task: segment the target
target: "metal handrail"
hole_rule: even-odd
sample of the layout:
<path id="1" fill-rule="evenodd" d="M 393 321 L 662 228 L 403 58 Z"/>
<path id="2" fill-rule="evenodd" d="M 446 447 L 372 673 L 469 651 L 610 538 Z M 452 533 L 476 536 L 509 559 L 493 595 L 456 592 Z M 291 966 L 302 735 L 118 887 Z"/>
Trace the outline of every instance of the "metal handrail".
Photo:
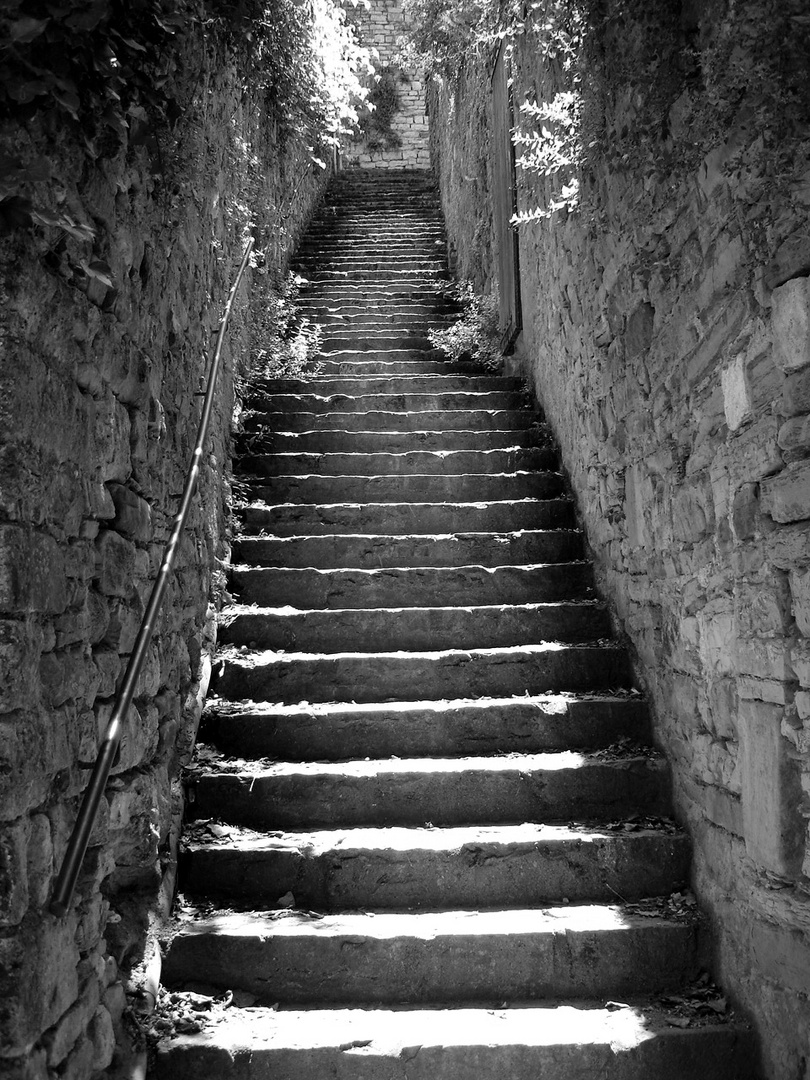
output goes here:
<path id="1" fill-rule="evenodd" d="M 123 725 L 133 700 L 136 686 L 145 660 L 198 482 L 203 450 L 211 418 L 217 379 L 221 364 L 221 352 L 236 293 L 248 262 L 254 242 L 251 238 L 247 244 L 221 320 L 214 353 L 208 371 L 206 391 L 193 454 L 172 532 L 164 550 L 163 562 L 153 587 L 126 670 L 124 678 L 116 699 L 60 870 L 49 907 L 54 916 L 61 917 L 67 914 L 110 772 L 114 764 L 123 732 Z"/>

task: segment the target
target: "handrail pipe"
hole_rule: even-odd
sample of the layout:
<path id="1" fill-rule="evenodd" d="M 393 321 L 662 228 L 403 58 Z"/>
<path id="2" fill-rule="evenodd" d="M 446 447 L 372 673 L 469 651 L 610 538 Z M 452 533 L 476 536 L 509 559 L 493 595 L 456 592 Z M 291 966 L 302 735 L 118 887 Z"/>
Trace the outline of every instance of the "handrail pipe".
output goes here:
<path id="1" fill-rule="evenodd" d="M 145 662 L 156 622 L 173 569 L 177 553 L 197 486 L 205 443 L 211 419 L 224 339 L 237 290 L 247 265 L 254 242 L 251 238 L 247 244 L 221 320 L 214 353 L 209 367 L 206 391 L 193 454 L 172 532 L 164 550 L 163 561 L 151 593 L 113 710 L 100 746 L 96 760 L 65 854 L 49 906 L 51 913 L 62 918 L 67 914 L 110 773 L 116 759 L 123 732 L 123 726 L 130 709 L 139 677 Z"/>

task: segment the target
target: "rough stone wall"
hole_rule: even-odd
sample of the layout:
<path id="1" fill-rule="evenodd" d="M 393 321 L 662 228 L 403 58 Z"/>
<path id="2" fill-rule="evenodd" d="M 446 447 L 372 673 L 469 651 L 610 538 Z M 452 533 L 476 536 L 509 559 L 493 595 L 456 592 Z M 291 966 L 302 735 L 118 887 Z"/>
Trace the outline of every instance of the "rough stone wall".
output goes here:
<path id="1" fill-rule="evenodd" d="M 383 168 L 428 168 L 430 163 L 428 145 L 428 121 L 425 109 L 425 84 L 420 72 L 400 57 L 403 33 L 403 16 L 401 0 L 368 0 L 368 7 L 362 2 L 346 8 L 348 20 L 354 25 L 359 39 L 366 47 L 377 50 L 378 58 L 373 60 L 376 71 L 391 71 L 397 86 L 399 105 L 391 120 L 392 145 L 387 147 L 385 138 L 360 139 L 352 142 L 343 150 L 343 162 L 348 166 Z M 373 79 L 369 83 L 373 90 Z"/>
<path id="2" fill-rule="evenodd" d="M 657 738 L 672 762 L 677 805 L 694 838 L 694 883 L 715 935 L 717 973 L 737 1001 L 748 1008 L 762 1036 L 765 1075 L 776 1080 L 805 1078 L 810 1062 L 810 860 L 807 826 L 810 802 L 810 174 L 805 171 L 810 145 L 797 122 L 783 157 L 756 104 L 724 111 L 715 135 L 693 160 L 682 147 L 700 145 L 701 97 L 694 83 L 665 103 L 658 169 L 647 170 L 642 156 L 621 160 L 621 142 L 645 117 L 632 87 L 603 102 L 605 131 L 617 154 L 594 165 L 583 207 L 520 227 L 524 326 L 518 362 L 555 427 L 606 594 L 636 656 L 637 673 L 651 701 Z M 433 150 L 461 276 L 476 278 L 480 228 L 488 228 L 489 210 L 470 196 L 469 175 L 481 189 L 491 186 L 490 119 L 480 103 L 487 73 L 478 73 L 454 97 L 446 87 L 430 102 Z M 516 98 L 551 99 L 556 74 L 523 39 L 513 58 Z M 691 27 L 704 47 L 724 20 L 756 14 L 760 4 L 692 6 Z M 652 63 L 652 86 L 666 85 L 665 49 L 650 61 L 650 40 L 627 33 L 613 44 L 639 72 Z M 732 59 L 751 79 L 768 47 L 773 24 L 759 19 Z M 524 210 L 544 203 L 550 185 L 518 173 Z M 807 103 L 785 95 L 783 108 L 806 114 Z M 796 35 L 802 20 L 787 26 Z"/>
<path id="3" fill-rule="evenodd" d="M 37 196 L 93 228 L 96 240 L 83 242 L 56 228 L 20 229 L 0 239 L 0 658 L 0 1076 L 84 1080 L 111 1065 L 125 1000 L 123 976 L 143 960 L 149 922 L 171 895 L 175 836 L 181 810 L 180 768 L 190 750 L 208 677 L 213 630 L 212 614 L 222 582 L 215 566 L 224 553 L 230 420 L 236 375 L 243 371 L 247 352 L 247 283 L 241 290 L 230 334 L 203 474 L 167 597 L 70 912 L 63 920 L 49 914 L 47 906 L 90 767 L 169 534 L 196 434 L 202 381 L 219 321 L 254 216 L 256 241 L 271 268 L 281 272 L 326 178 L 301 147 L 289 141 L 279 154 L 272 126 L 244 88 L 239 59 L 198 30 L 177 45 L 180 63 L 175 94 L 183 109 L 173 129 L 115 143 L 91 165 L 80 139 L 53 114 L 1 133 L 6 153 L 50 160 L 53 176 Z M 81 262 L 107 265 L 100 278 L 81 271 Z"/>

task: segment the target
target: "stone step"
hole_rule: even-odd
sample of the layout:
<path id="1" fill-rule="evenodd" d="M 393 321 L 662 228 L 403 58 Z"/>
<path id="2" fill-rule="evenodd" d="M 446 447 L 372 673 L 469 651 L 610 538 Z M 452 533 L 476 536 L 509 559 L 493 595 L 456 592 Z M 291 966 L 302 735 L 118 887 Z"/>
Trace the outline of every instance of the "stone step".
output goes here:
<path id="1" fill-rule="evenodd" d="M 389 330 L 326 328 L 321 341 L 321 353 L 326 354 L 338 351 L 381 351 L 405 349 L 417 349 L 421 351 L 430 351 L 433 347 L 426 329 L 419 330 L 405 327 L 406 328 Z"/>
<path id="2" fill-rule="evenodd" d="M 417 450 L 424 451 L 498 450 L 517 451 L 548 440 L 547 428 L 539 426 L 530 429 L 503 431 L 489 430 L 467 431 L 416 431 L 408 432 L 317 430 L 300 432 L 252 430 L 240 438 L 240 449 L 276 451 L 282 453 L 325 453 L 369 454 L 386 453 L 399 454 Z"/>
<path id="3" fill-rule="evenodd" d="M 334 272 L 361 270 L 365 273 L 375 273 L 379 271 L 415 271 L 421 274 L 446 272 L 447 260 L 430 245 L 427 249 L 427 253 L 418 251 L 410 254 L 403 254 L 390 251 L 373 254 L 367 253 L 337 253 L 324 246 L 318 252 L 309 255 L 302 253 L 296 261 L 300 272 L 307 278 L 311 272 L 317 275 L 326 272 Z"/>
<path id="4" fill-rule="evenodd" d="M 388 377 L 364 377 L 356 375 L 328 376 L 319 374 L 303 379 L 271 379 L 262 386 L 262 393 L 304 395 L 316 394 L 320 397 L 330 397 L 336 395 L 364 396 L 381 394 L 390 395 L 414 394 L 483 393 L 510 393 L 525 394 L 524 380 L 497 375 L 479 374 L 442 373 L 437 375 L 399 375 Z"/>
<path id="5" fill-rule="evenodd" d="M 530 447 L 525 449 L 451 450 L 414 450 L 395 453 L 339 453 L 297 453 L 277 451 L 264 454 L 242 454 L 239 459 L 240 472 L 265 477 L 298 476 L 367 477 L 429 475 L 476 475 L 496 473 L 501 476 L 516 472 L 529 472 L 533 470 L 555 470 L 559 464 L 557 452 L 553 447 Z"/>
<path id="6" fill-rule="evenodd" d="M 697 976 L 696 934 L 693 922 L 644 918 L 608 905 L 571 905 L 565 908 L 402 913 L 372 912 L 316 916 L 292 912 L 283 917 L 253 913 L 222 914 L 185 925 L 173 939 L 164 962 L 165 979 L 176 986 L 188 981 L 246 990 L 267 1004 L 373 1004 L 463 1002 L 510 999 L 539 1000 L 662 992 Z"/>
<path id="7" fill-rule="evenodd" d="M 232 567 L 229 577 L 229 589 L 242 603 L 276 607 L 290 605 L 303 609 L 342 609 L 407 607 L 468 606 L 474 597 L 476 605 L 543 603 L 593 598 L 593 570 L 588 561 L 485 568 L 481 566 L 350 569 L 251 567 Z"/>
<path id="8" fill-rule="evenodd" d="M 321 653 L 225 650 L 220 659 L 215 689 L 221 697 L 291 703 L 307 700 L 317 702 L 343 701 L 374 702 L 410 700 L 419 695 L 434 699 L 503 696 L 516 691 L 533 694 L 551 691 L 590 692 L 631 687 L 633 679 L 626 651 L 610 643 L 567 644 L 554 642 L 499 648 L 456 649 L 404 652 L 355 652 Z"/>
<path id="9" fill-rule="evenodd" d="M 607 822 L 633 815 L 665 815 L 669 806 L 668 772 L 662 761 L 644 756 L 603 759 L 570 752 L 551 754 L 516 754 L 494 757 L 365 760 L 342 762 L 255 764 L 242 762 L 242 771 L 197 770 L 191 779 L 196 814 L 203 819 L 216 818 L 257 829 L 292 830 L 335 827 L 446 826 L 596 821 Z"/>
<path id="10" fill-rule="evenodd" d="M 336 283 L 327 283 L 312 281 L 307 284 L 305 298 L 317 304 L 327 301 L 333 304 L 353 304 L 368 307 L 394 305 L 409 302 L 437 304 L 437 310 L 441 310 L 441 305 L 447 302 L 447 282 L 443 279 L 437 281 L 423 282 L 404 282 L 400 284 L 393 282 L 371 282 L 359 283 L 348 281 Z"/>
<path id="11" fill-rule="evenodd" d="M 300 266 L 309 267 L 316 266 L 322 261 L 330 262 L 336 258 L 367 258 L 372 260 L 403 257 L 419 259 L 441 259 L 446 266 L 447 260 L 447 245 L 441 233 L 435 231 L 418 234 L 381 237 L 371 236 L 348 236 L 325 238 L 320 243 L 303 245 L 298 249 L 297 261 Z"/>
<path id="12" fill-rule="evenodd" d="M 452 364 L 442 350 L 430 348 L 364 349 L 340 346 L 320 350 L 314 360 L 318 370 L 311 373 L 314 377 L 327 370 L 326 365 L 330 364 L 341 363 L 350 365 L 349 374 L 353 373 L 354 366 L 377 363 L 385 365 L 396 364 L 403 361 L 425 365 L 424 374 L 430 374 L 430 368 L 439 366 L 438 374 L 480 375 L 485 373 L 482 369 L 471 364 Z M 388 371 L 387 366 L 382 372 Z M 417 374 L 423 373 L 417 369 Z"/>
<path id="13" fill-rule="evenodd" d="M 297 907 L 325 912 L 355 909 L 412 909 L 520 907 L 561 901 L 614 903 L 619 895 L 626 900 L 667 895 L 688 886 L 690 849 L 686 834 L 662 828 L 641 828 L 637 833 L 588 827 L 532 824 L 464 827 L 441 829 L 405 828 L 333 830 L 268 836 L 225 823 L 226 839 L 215 839 L 204 827 L 192 833 L 209 839 L 187 843 L 182 868 L 184 894 L 205 894 L 249 901 L 258 908 L 272 907 L 280 897 L 291 891 Z"/>
<path id="14" fill-rule="evenodd" d="M 341 301 L 330 298 L 301 296 L 298 303 L 301 313 L 312 320 L 331 316 L 344 319 L 381 317 L 386 318 L 410 317 L 431 320 L 451 321 L 459 315 L 460 309 L 456 303 L 435 297 L 430 301 L 395 298 L 387 302 L 370 301 L 365 303 L 359 302 L 355 299 Z"/>
<path id="15" fill-rule="evenodd" d="M 288 412 L 253 411 L 244 418 L 245 431 L 254 431 L 266 428 L 275 431 L 312 431 L 317 430 L 409 432 L 435 430 L 470 430 L 483 432 L 491 428 L 502 430 L 531 429 L 537 421 L 528 410 L 514 409 L 491 409 L 481 407 L 468 409 L 408 411 L 386 409 L 362 412 L 294 411 Z"/>
<path id="16" fill-rule="evenodd" d="M 431 329 L 443 329 L 454 324 L 457 320 L 457 316 L 450 314 L 445 315 L 434 313 L 430 315 L 405 311 L 380 312 L 371 309 L 352 313 L 337 311 L 328 311 L 311 309 L 306 316 L 314 321 L 327 332 L 336 327 L 354 331 L 380 330 L 385 329 L 417 329 L 422 333 Z"/>
<path id="17" fill-rule="evenodd" d="M 222 698 L 211 699 L 207 704 L 202 729 L 205 739 L 225 752 L 241 757 L 264 757 L 290 761 L 355 759 L 368 755 L 374 758 L 492 754 L 507 748 L 515 752 L 536 753 L 573 748 L 600 749 L 625 739 L 642 740 L 649 738 L 649 716 L 642 697 L 614 690 L 610 696 L 562 694 L 549 694 L 492 698 L 376 703 L 299 703 L 288 705 L 230 701 Z"/>
<path id="18" fill-rule="evenodd" d="M 321 570 L 334 569 L 374 569 L 421 566 L 496 566 L 569 562 L 583 558 L 583 537 L 578 530 L 526 530 L 514 533 L 467 533 L 424 535 L 327 534 L 318 536 L 274 537 L 238 537 L 231 548 L 234 564 L 291 568 L 316 567 Z"/>
<path id="19" fill-rule="evenodd" d="M 752 1031 L 738 1022 L 726 1023 L 706 1020 L 685 1030 L 669 1025 L 659 1006 L 642 1004 L 605 1007 L 603 1001 L 554 1004 L 491 1003 L 490 1008 L 376 1009 L 228 1009 L 217 1023 L 198 1034 L 173 1036 L 157 1045 L 154 1080 L 438 1080 L 475 1077 L 526 1080 L 685 1080 L 732 1077 L 736 1080 L 758 1080 L 757 1053 Z"/>
<path id="20" fill-rule="evenodd" d="M 500 528 L 515 531 L 527 529 L 571 528 L 574 523 L 573 501 L 564 497 L 556 499 L 526 499 L 519 502 L 498 501 L 467 503 L 387 503 L 369 504 L 345 503 L 262 505 L 248 505 L 240 512 L 246 532 L 263 531 L 281 536 L 358 533 L 365 529 L 375 532 L 398 535 L 493 531 Z"/>
<path id="21" fill-rule="evenodd" d="M 330 501 L 362 503 L 442 502 L 503 499 L 510 500 L 555 498 L 563 493 L 564 483 L 562 474 L 547 472 L 518 472 L 495 474 L 420 474 L 379 476 L 321 475 L 267 477 L 262 480 L 244 481 L 252 499 L 274 504 L 295 503 L 312 504 Z"/>
<path id="22" fill-rule="evenodd" d="M 260 397 L 252 403 L 254 408 L 264 413 L 328 413 L 337 420 L 345 413 L 394 412 L 412 413 L 415 417 L 426 412 L 434 414 L 455 411 L 485 411 L 489 414 L 512 410 L 520 410 L 525 403 L 525 394 L 519 391 L 460 391 L 428 392 L 332 394 L 303 393 L 277 394 L 269 393 Z"/>
<path id="23" fill-rule="evenodd" d="M 398 287 L 424 288 L 429 285 L 441 284 L 446 286 L 449 282 L 448 271 L 438 263 L 434 266 L 423 267 L 417 270 L 404 268 L 400 269 L 385 269 L 363 268 L 337 270 L 321 269 L 313 270 L 306 275 L 308 281 L 314 283 L 328 284 L 330 288 L 336 284 L 352 283 L 356 285 L 391 283 Z"/>
<path id="24" fill-rule="evenodd" d="M 226 608 L 217 637 L 220 643 L 259 649 L 293 650 L 311 652 L 373 651 L 502 648 L 548 641 L 572 643 L 607 637 L 611 629 L 606 609 L 595 602 L 503 606 L 343 609 L 328 611 L 285 608 Z"/>
<path id="25" fill-rule="evenodd" d="M 431 360 L 421 359 L 422 351 L 399 350 L 393 351 L 393 355 L 404 353 L 412 355 L 398 359 L 387 359 L 392 353 L 374 350 L 360 353 L 348 350 L 338 350 L 322 355 L 319 361 L 318 374 L 326 376 L 349 375 L 368 377 L 380 376 L 387 377 L 406 375 L 426 376 L 433 375 L 444 375 L 451 371 L 457 374 L 476 374 L 481 371 L 472 365 L 455 365 L 451 368 L 448 361 L 439 359 Z M 373 359 L 356 359 L 368 355 Z"/>

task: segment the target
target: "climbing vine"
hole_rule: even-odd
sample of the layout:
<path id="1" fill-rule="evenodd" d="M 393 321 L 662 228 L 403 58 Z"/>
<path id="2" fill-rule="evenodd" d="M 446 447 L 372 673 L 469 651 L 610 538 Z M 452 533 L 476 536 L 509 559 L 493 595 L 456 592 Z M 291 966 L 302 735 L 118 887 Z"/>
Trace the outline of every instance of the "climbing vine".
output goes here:
<path id="1" fill-rule="evenodd" d="M 361 115 L 359 128 L 368 150 L 392 149 L 400 147 L 402 140 L 392 127 L 393 119 L 401 107 L 399 88 L 400 75 L 394 68 L 386 67 L 376 72 L 366 103 L 366 109 Z"/>
<path id="2" fill-rule="evenodd" d="M 494 0 L 405 0 L 413 24 L 411 44 L 427 71 L 455 87 L 466 64 L 493 61 L 496 46 L 504 39 L 513 43 L 516 62 L 514 89 L 516 163 L 525 175 L 534 205 L 526 208 L 514 219 L 519 224 L 583 205 L 592 214 L 598 198 L 593 179 L 607 170 L 670 185 L 694 170 L 736 125 L 743 125 L 754 138 L 724 165 L 730 173 L 788 186 L 808 164 L 797 155 L 810 109 L 810 20 L 804 0 L 731 0 L 708 11 L 672 0 L 530 0 L 526 5 Z"/>

